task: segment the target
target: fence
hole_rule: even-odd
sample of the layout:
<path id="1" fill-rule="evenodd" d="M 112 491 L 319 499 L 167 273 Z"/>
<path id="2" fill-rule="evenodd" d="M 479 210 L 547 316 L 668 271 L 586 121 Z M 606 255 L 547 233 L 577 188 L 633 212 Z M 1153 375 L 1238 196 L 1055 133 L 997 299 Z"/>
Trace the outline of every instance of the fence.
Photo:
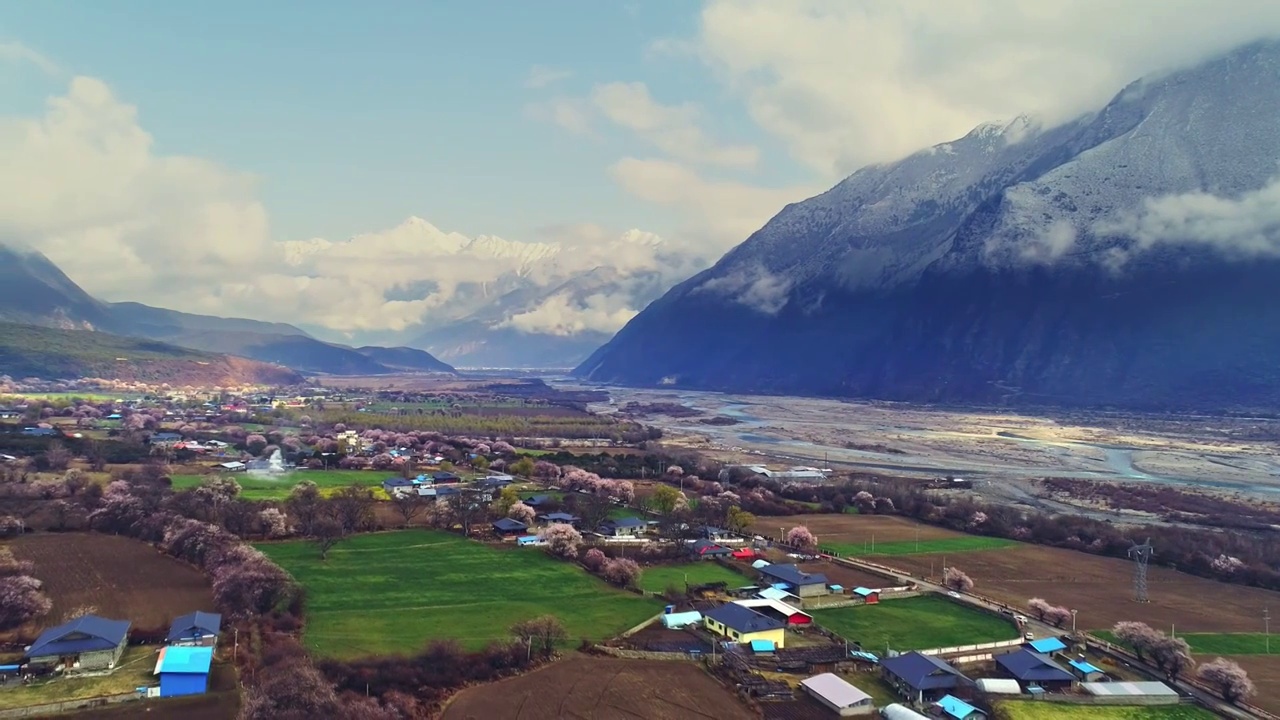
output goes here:
<path id="1" fill-rule="evenodd" d="M 987 643 L 920 650 L 920 653 L 926 655 L 947 655 L 970 652 L 999 649 L 1019 646 L 1025 642 L 1021 639 L 1013 639 L 1011 640 L 999 641 Z"/>
<path id="2" fill-rule="evenodd" d="M 140 695 L 134 692 L 115 695 L 45 704 L 25 707 L 0 710 L 0 720 L 8 720 L 20 718 L 27 718 L 44 717 L 72 711 L 106 706 L 140 699 Z"/>

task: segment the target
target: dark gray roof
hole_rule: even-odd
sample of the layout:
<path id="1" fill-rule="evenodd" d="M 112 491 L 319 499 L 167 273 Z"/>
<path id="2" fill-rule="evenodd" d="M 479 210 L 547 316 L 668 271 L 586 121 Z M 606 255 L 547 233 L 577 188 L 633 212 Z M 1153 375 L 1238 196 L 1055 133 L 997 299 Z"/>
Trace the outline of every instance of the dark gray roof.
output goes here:
<path id="1" fill-rule="evenodd" d="M 130 626 L 130 621 L 111 620 L 93 615 L 86 615 L 62 625 L 46 630 L 40 635 L 27 653 L 27 657 L 40 657 L 60 655 L 74 655 L 85 652 L 113 649 L 123 642 Z"/>
<path id="2" fill-rule="evenodd" d="M 933 657 L 916 652 L 911 652 L 891 658 L 882 658 L 881 665 L 885 670 L 910 686 L 918 690 L 947 689 L 956 687 L 962 679 L 967 679 L 957 670 L 945 662 Z"/>
<path id="3" fill-rule="evenodd" d="M 383 487 L 410 487 L 414 485 L 414 481 L 404 478 L 395 477 L 393 478 L 389 478 L 383 482 Z"/>
<path id="4" fill-rule="evenodd" d="M 785 627 L 785 623 L 774 618 L 763 615 L 741 605 L 729 603 L 708 612 L 704 615 L 740 633 L 752 633 L 777 629 Z"/>
<path id="5" fill-rule="evenodd" d="M 625 528 L 632 528 L 643 527 L 647 524 L 644 520 L 634 517 L 626 517 L 613 520 L 608 520 L 603 524 L 606 526 Z"/>
<path id="6" fill-rule="evenodd" d="M 528 528 L 528 524 L 509 518 L 503 518 L 492 523 L 494 528 L 502 532 L 509 532 L 522 531 Z"/>
<path id="7" fill-rule="evenodd" d="M 820 573 L 806 573 L 802 571 L 794 564 L 774 564 L 762 568 L 758 571 L 763 575 L 773 579 L 778 582 L 786 583 L 797 586 L 803 586 L 820 584 L 825 585 L 828 581 L 827 577 Z"/>
<path id="8" fill-rule="evenodd" d="M 997 657 L 996 662 L 1011 675 L 1022 682 L 1067 682 L 1074 681 L 1075 677 L 1068 671 L 1047 656 L 1024 648 L 1018 651 Z"/>
<path id="9" fill-rule="evenodd" d="M 579 520 L 579 517 L 563 512 L 554 512 L 539 516 L 545 520 L 560 522 L 575 522 Z"/>
<path id="10" fill-rule="evenodd" d="M 208 635 L 218 635 L 220 631 L 221 614 L 197 611 L 175 619 L 167 636 L 167 641 L 173 642 L 181 640 L 196 639 Z"/>

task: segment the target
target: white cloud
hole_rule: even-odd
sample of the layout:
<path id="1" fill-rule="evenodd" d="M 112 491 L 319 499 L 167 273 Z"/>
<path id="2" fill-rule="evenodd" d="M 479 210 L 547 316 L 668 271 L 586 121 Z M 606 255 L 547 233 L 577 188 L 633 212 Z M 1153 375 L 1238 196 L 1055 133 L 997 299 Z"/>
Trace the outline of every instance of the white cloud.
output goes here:
<path id="1" fill-rule="evenodd" d="M 1136 242 L 1135 252 L 1162 244 L 1205 247 L 1236 258 L 1280 255 L 1280 177 L 1258 190 L 1245 193 L 1237 198 L 1228 198 L 1200 192 L 1149 198 L 1137 209 L 1099 223 L 1094 230 L 1103 235 L 1130 239 Z"/>
<path id="2" fill-rule="evenodd" d="M 867 163 L 895 159 L 925 146 L 959 137 L 982 121 L 1030 112 L 1051 123 L 1097 107 L 1128 82 L 1144 74 L 1197 60 L 1267 34 L 1280 34 L 1280 4 L 1270 0 L 1236 0 L 1227 12 L 1214 0 L 1168 0 L 1158 3 L 1117 3 L 1105 0 L 1053 3 L 1040 0 L 986 0 L 980 3 L 940 3 L 933 0 L 858 3 L 851 0 L 708 0 L 694 44 L 702 60 L 745 102 L 752 117 L 761 127 L 784 141 L 796 159 L 829 176 L 845 174 Z M 682 41 L 666 39 L 653 46 L 657 53 L 685 47 Z"/>
<path id="3" fill-rule="evenodd" d="M 525 87 L 531 89 L 542 89 L 569 78 L 574 74 L 570 71 L 541 65 L 534 65 L 530 69 L 525 81 Z"/>
<path id="4" fill-rule="evenodd" d="M 641 159 L 626 157 L 609 168 L 613 177 L 625 190 L 644 200 L 673 207 L 682 212 L 689 224 L 691 234 L 703 237 L 709 251 L 719 254 L 744 240 L 787 204 L 809 197 L 824 189 L 816 185 L 771 188 L 730 181 L 707 179 L 680 163 L 658 159 Z"/>
<path id="5" fill-rule="evenodd" d="M 9 41 L 0 43 L 0 62 L 32 64 L 48 75 L 57 75 L 61 73 L 60 67 L 48 57 L 37 51 L 19 42 Z"/>
<path id="6" fill-rule="evenodd" d="M 556 97 L 547 100 L 531 103 L 525 106 L 525 114 L 533 119 L 554 124 L 563 129 L 578 135 L 593 135 L 592 123 L 593 111 L 587 102 L 579 98 Z"/>
<path id="7" fill-rule="evenodd" d="M 747 168 L 754 166 L 760 157 L 757 148 L 747 145 L 719 145 L 698 126 L 701 119 L 699 110 L 693 104 L 664 105 L 654 100 L 645 84 L 638 82 L 627 83 L 614 82 L 596 86 L 592 92 L 591 101 L 595 108 L 606 118 L 617 125 L 632 131 L 672 158 L 692 163 Z"/>
<path id="8" fill-rule="evenodd" d="M 755 264 L 746 267 L 738 268 L 727 274 L 710 279 L 697 287 L 694 292 L 718 295 L 766 315 L 775 315 L 787 304 L 791 287 L 791 279 L 775 275 L 759 264 Z"/>
<path id="9" fill-rule="evenodd" d="M 409 329 L 429 318 L 447 320 L 494 309 L 502 294 L 519 289 L 537 297 L 580 275 L 607 266 L 616 298 L 575 300 L 564 307 L 545 304 L 516 323 L 523 329 L 545 328 L 557 333 L 610 327 L 634 311 L 638 296 L 650 297 L 654 278 L 671 284 L 695 269 L 689 257 L 666 246 L 658 236 L 637 229 L 618 234 L 590 224 L 547 229 L 545 242 L 517 242 L 491 236 L 469 237 L 441 230 L 415 217 L 395 227 L 338 241 L 319 238 L 281 242 L 271 236 L 266 210 L 256 197 L 256 178 L 199 158 L 156 154 L 151 136 L 139 125 L 135 108 L 119 100 L 99 79 L 75 77 L 64 95 L 50 99 L 43 117 L 0 117 L 0 238 L 44 252 L 90 293 L 111 301 L 131 300 L 187 311 L 319 325 L 345 332 Z"/>
<path id="10" fill-rule="evenodd" d="M 628 305 L 628 298 L 612 294 L 594 294 L 579 302 L 573 302 L 567 295 L 557 294 L 548 298 L 532 310 L 514 315 L 497 326 L 514 328 L 522 332 L 566 336 L 576 335 L 586 331 L 614 333 L 639 313 Z"/>

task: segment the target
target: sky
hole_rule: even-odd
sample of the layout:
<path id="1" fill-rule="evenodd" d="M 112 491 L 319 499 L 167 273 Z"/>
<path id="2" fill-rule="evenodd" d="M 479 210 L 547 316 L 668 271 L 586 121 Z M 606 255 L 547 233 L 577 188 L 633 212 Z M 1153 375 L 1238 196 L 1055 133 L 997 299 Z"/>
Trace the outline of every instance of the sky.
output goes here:
<path id="1" fill-rule="evenodd" d="M 1227 13 L 1211 0 L 1165 0 L 1161 3 L 1016 0 L 818 0 L 450 1 L 178 3 L 2 0 L 0 9 L 0 239 L 41 249 L 89 291 L 108 300 L 137 300 L 184 310 L 322 324 L 345 330 L 403 329 L 449 301 L 440 274 L 528 273 L 530 252 L 470 256 L 468 272 L 442 261 L 445 238 L 495 236 L 514 243 L 551 245 L 560 277 L 616 260 L 624 274 L 663 265 L 667 285 L 733 247 L 784 206 L 822 191 L 864 164 L 889 161 L 964 134 L 981 122 L 1029 113 L 1051 124 L 1097 108 L 1127 83 L 1146 73 L 1186 64 L 1280 30 L 1280 2 L 1235 0 Z M 605 307 L 595 298 L 596 329 L 614 329 L 637 311 L 633 297 Z M 437 295 L 405 299 L 410 288 Z"/>

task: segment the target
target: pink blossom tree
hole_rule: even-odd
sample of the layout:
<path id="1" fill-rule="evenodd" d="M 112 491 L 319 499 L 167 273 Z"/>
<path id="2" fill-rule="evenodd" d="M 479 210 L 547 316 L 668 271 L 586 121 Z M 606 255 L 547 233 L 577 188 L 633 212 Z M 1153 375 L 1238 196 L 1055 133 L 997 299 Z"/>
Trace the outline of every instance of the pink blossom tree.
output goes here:
<path id="1" fill-rule="evenodd" d="M 1163 634 L 1144 623 L 1132 621 L 1123 621 L 1117 623 L 1111 631 L 1119 642 L 1129 646 L 1140 660 L 1144 661 L 1158 643 Z"/>
<path id="2" fill-rule="evenodd" d="M 968 575 L 958 568 L 951 566 L 945 568 L 943 576 L 943 582 L 946 587 L 958 592 L 968 592 L 972 590 L 974 586 L 974 582 Z"/>
<path id="3" fill-rule="evenodd" d="M 0 630 L 8 630 L 19 626 L 29 621 L 47 614 L 52 607 L 52 603 L 44 593 L 40 581 L 28 575 L 13 575 L 0 578 Z"/>
<path id="4" fill-rule="evenodd" d="M 583 538 L 580 533 L 570 525 L 562 523 L 556 523 L 542 530 L 538 535 L 539 539 L 546 544 L 548 551 L 557 556 L 569 559 L 576 558 Z"/>
<path id="5" fill-rule="evenodd" d="M 290 531 L 287 516 L 280 509 L 272 507 L 273 508 L 267 508 L 259 512 L 259 521 L 263 529 L 264 535 L 269 538 L 279 538 L 287 536 Z"/>
<path id="6" fill-rule="evenodd" d="M 245 445 L 248 452 L 254 455 L 258 455 L 267 447 L 268 443 L 266 437 L 260 434 L 251 434 L 245 438 Z"/>
<path id="7" fill-rule="evenodd" d="M 536 517 L 536 510 L 523 502 L 517 502 L 512 504 L 507 513 L 507 517 L 529 525 L 533 523 Z"/>
<path id="8" fill-rule="evenodd" d="M 799 525 L 790 529 L 786 534 L 785 541 L 788 545 L 803 549 L 813 549 L 817 547 L 818 541 L 815 535 L 805 525 Z"/>
<path id="9" fill-rule="evenodd" d="M 598 548 L 592 548 L 583 555 L 582 562 L 583 566 L 589 571 L 594 573 L 600 571 L 608 559 L 602 551 Z"/>
<path id="10" fill-rule="evenodd" d="M 1238 558 L 1224 554 L 1220 554 L 1211 561 L 1211 568 L 1216 572 L 1225 576 L 1230 576 L 1243 569 L 1246 565 Z"/>
<path id="11" fill-rule="evenodd" d="M 623 558 L 607 559 L 600 569 L 601 576 L 609 583 L 622 587 L 628 587 L 634 584 L 640 575 L 640 567 L 634 560 Z"/>
<path id="12" fill-rule="evenodd" d="M 1251 698 L 1256 694 L 1256 688 L 1245 670 L 1237 662 L 1220 657 L 1212 661 L 1199 666 L 1196 671 L 1196 677 L 1204 683 L 1215 689 L 1223 699 L 1229 703 L 1234 703 Z"/>
<path id="13" fill-rule="evenodd" d="M 854 496 L 853 501 L 854 506 L 862 513 L 869 513 L 874 510 L 875 502 L 874 496 L 870 493 L 864 490 L 859 492 Z"/>

